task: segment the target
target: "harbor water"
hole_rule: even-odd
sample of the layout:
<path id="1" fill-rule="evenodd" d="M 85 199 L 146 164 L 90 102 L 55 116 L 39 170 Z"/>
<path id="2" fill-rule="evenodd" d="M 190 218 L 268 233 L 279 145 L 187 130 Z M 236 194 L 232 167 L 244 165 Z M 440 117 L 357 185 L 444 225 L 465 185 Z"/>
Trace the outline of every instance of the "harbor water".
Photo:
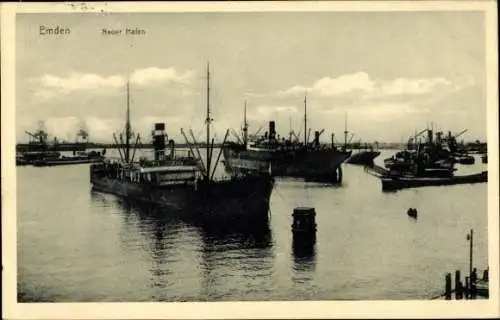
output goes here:
<path id="1" fill-rule="evenodd" d="M 278 179 L 272 193 L 269 224 L 250 230 L 218 233 L 182 221 L 170 215 L 168 211 L 127 204 L 114 196 L 91 191 L 88 164 L 54 167 L 17 167 L 17 199 L 18 301 L 23 302 L 96 302 L 282 300 L 385 300 L 430 299 L 444 291 L 444 274 L 458 269 L 468 273 L 468 242 L 465 235 L 474 228 L 474 266 L 481 270 L 487 268 L 487 184 L 428 187 L 384 193 L 377 178 L 366 173 L 361 166 L 343 165 L 343 182 L 341 186 L 305 182 L 294 179 Z M 317 234 L 315 246 L 304 252 L 293 251 L 291 226 L 293 209 L 300 206 L 314 207 L 316 211 Z M 478 172 L 487 168 L 476 154 L 475 165 L 456 165 L 461 172 Z M 384 150 L 375 162 L 380 162 L 396 151 Z M 417 208 L 418 219 L 409 218 L 407 208 Z"/>

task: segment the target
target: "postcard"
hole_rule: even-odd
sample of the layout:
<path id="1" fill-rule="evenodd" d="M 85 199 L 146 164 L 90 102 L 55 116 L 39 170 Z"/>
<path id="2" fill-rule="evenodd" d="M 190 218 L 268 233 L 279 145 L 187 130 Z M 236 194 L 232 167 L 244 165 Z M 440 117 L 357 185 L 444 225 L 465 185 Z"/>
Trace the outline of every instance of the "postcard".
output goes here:
<path id="1" fill-rule="evenodd" d="M 6 3 L 1 5 L 2 160 L 3 314 L 6 319 L 265 318 L 404 318 L 499 317 L 498 92 L 497 12 L 494 1 L 324 1 L 307 2 L 248 2 Z"/>

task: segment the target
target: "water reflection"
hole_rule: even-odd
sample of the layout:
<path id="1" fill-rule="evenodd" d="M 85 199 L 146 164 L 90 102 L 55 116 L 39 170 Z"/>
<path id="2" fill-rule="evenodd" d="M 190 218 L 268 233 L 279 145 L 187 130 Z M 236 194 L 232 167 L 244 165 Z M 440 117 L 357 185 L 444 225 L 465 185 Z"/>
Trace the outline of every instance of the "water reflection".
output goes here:
<path id="1" fill-rule="evenodd" d="M 292 279 L 295 286 L 300 286 L 305 283 L 311 283 L 315 275 L 316 263 L 316 233 L 304 233 L 295 234 L 294 232 L 292 243 L 293 265 L 293 271 L 294 271 Z"/>
<path id="2" fill-rule="evenodd" d="M 263 287 L 259 282 L 271 275 L 273 266 L 272 238 L 268 215 L 260 213 L 251 213 L 257 217 L 266 217 L 258 219 L 240 221 L 232 219 L 230 223 L 216 220 L 212 221 L 201 220 L 184 211 L 167 210 L 161 207 L 116 197 L 112 200 L 105 195 L 92 192 L 92 200 L 103 206 L 119 208 L 123 221 L 124 232 L 121 239 L 128 251 L 141 246 L 140 250 L 148 253 L 151 298 L 158 301 L 171 300 L 213 300 L 235 296 L 226 282 L 227 277 L 239 278 L 238 285 L 246 281 L 249 287 Z M 191 281 L 189 288 L 198 287 L 196 298 L 190 293 L 179 294 L 188 285 L 185 281 Z M 171 289 L 177 286 L 177 297 L 168 296 Z M 233 261 L 229 265 L 226 261 Z"/>
<path id="3" fill-rule="evenodd" d="M 251 298 L 253 292 L 272 290 L 261 284 L 264 279 L 269 279 L 273 268 L 272 237 L 268 219 L 264 221 L 255 221 L 251 224 L 234 224 L 229 228 L 218 228 L 215 224 L 204 225 L 201 229 L 202 239 L 201 256 L 202 296 L 211 300 L 232 299 L 239 299 L 237 295 L 241 295 L 240 300 L 244 297 Z M 235 278 L 239 281 L 230 281 Z M 241 290 L 242 284 L 245 289 Z"/>
<path id="4" fill-rule="evenodd" d="M 182 287 L 177 280 L 181 276 L 192 279 L 197 277 L 196 263 L 192 264 L 185 262 L 193 260 L 189 253 L 196 251 L 189 246 L 197 241 L 199 237 L 197 229 L 189 225 L 183 218 L 183 212 L 172 210 L 167 210 L 159 206 L 113 196 L 93 194 L 92 200 L 118 209 L 122 219 L 121 246 L 127 253 L 134 252 L 142 257 L 137 273 L 147 273 L 143 276 L 150 279 L 145 286 L 149 295 L 148 299 L 159 301 L 172 300 L 179 300 L 183 295 L 172 297 L 172 292 L 165 289 L 180 287 L 177 291 L 182 293 Z"/>
<path id="5" fill-rule="evenodd" d="M 300 272 L 314 272 L 316 264 L 316 237 L 315 233 L 310 235 L 294 235 L 292 242 L 292 250 L 294 265 L 294 270 Z"/>

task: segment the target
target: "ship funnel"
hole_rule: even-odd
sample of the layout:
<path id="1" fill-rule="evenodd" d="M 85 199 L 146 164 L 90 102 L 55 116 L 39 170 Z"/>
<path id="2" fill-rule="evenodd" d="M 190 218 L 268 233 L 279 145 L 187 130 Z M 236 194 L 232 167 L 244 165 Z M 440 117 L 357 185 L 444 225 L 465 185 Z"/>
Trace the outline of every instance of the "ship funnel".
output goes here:
<path id="1" fill-rule="evenodd" d="M 270 121 L 269 124 L 269 140 L 274 140 L 276 137 L 275 125 L 275 121 Z"/>
<path id="2" fill-rule="evenodd" d="M 155 123 L 153 133 L 153 144 L 154 150 L 155 160 L 160 160 L 164 158 L 165 150 L 165 124 L 163 123 Z"/>

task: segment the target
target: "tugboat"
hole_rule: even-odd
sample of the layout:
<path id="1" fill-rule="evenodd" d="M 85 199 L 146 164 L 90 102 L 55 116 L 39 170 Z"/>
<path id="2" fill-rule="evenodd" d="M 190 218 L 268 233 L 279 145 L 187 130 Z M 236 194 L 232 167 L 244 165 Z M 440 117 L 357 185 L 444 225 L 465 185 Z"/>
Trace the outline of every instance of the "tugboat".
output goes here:
<path id="1" fill-rule="evenodd" d="M 216 220 L 225 223 L 232 221 L 241 222 L 250 220 L 267 219 L 268 215 L 270 195 L 274 185 L 274 179 L 269 172 L 254 172 L 250 174 L 244 174 L 234 175 L 225 179 L 215 180 L 214 176 L 220 156 L 221 150 L 213 167 L 212 162 L 214 139 L 210 144 L 210 125 L 212 121 L 210 114 L 210 73 L 207 67 L 206 162 L 202 159 L 200 151 L 196 148 L 196 157 L 191 144 L 186 140 L 189 146 L 189 153 L 184 156 L 179 156 L 173 140 L 169 140 L 170 153 L 165 155 L 165 143 L 164 124 L 156 124 L 154 133 L 155 160 L 140 159 L 137 163 L 133 161 L 135 153 L 130 158 L 130 139 L 131 135 L 129 99 L 129 87 L 127 83 L 127 118 L 125 128 L 125 150 L 120 151 L 120 161 L 92 165 L 90 171 L 90 180 L 94 190 L 114 194 L 128 199 L 150 203 L 177 210 L 181 210 L 182 214 L 193 215 L 196 220 L 212 223 Z M 227 137 L 229 130 L 227 130 L 223 145 Z"/>
<path id="2" fill-rule="evenodd" d="M 246 120 L 246 109 L 245 107 L 244 136 L 243 143 L 233 142 L 227 144 L 223 149 L 225 169 L 230 172 L 246 172 L 255 171 L 260 172 L 267 171 L 271 167 L 273 176 L 282 176 L 302 178 L 308 181 L 341 183 L 342 179 L 342 173 L 341 164 L 350 156 L 351 152 L 321 145 L 319 141 L 320 136 L 324 131 L 315 131 L 313 141 L 309 144 L 309 133 L 307 129 L 307 96 L 304 100 L 304 143 L 292 139 L 291 134 L 289 139 L 278 139 L 274 120 L 269 122 L 269 131 L 254 141 L 249 141 L 247 136 L 248 130 L 248 124 Z"/>

